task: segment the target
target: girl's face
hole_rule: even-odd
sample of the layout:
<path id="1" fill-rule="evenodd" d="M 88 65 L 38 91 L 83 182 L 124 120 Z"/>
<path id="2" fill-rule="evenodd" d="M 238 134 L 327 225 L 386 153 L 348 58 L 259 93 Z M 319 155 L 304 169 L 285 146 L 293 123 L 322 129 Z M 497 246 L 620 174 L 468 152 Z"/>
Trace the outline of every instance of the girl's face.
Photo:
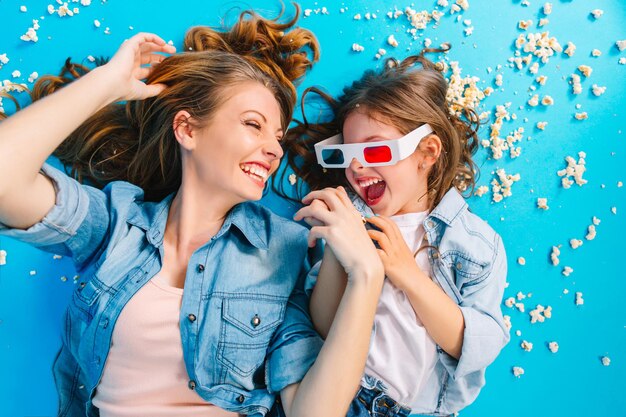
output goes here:
<path id="1" fill-rule="evenodd" d="M 359 195 L 372 209 L 377 214 L 388 216 L 428 210 L 428 201 L 425 195 L 427 180 L 425 170 L 418 169 L 424 158 L 418 149 L 412 155 L 394 165 L 375 167 L 364 167 L 355 157 L 345 172 L 347 179 L 353 188 Z M 343 128 L 344 143 L 360 143 L 396 139 L 404 135 L 394 127 L 381 122 L 360 111 L 354 111 L 346 118 Z"/>
<path id="2" fill-rule="evenodd" d="M 269 177 L 278 167 L 283 151 L 279 142 L 282 138 L 281 113 L 279 105 L 271 91 L 257 82 L 247 82 L 228 90 L 229 96 L 213 115 L 207 126 L 199 130 L 191 164 L 207 193 L 214 193 L 215 197 L 223 196 L 227 201 L 235 203 L 251 200 L 259 200 L 262 196 L 265 185 Z"/>

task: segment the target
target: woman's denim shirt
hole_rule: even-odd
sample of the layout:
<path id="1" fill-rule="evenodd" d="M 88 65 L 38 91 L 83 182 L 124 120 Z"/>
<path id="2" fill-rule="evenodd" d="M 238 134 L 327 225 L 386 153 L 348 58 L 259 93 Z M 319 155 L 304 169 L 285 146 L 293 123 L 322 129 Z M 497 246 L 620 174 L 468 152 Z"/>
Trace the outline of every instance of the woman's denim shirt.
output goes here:
<path id="1" fill-rule="evenodd" d="M 485 370 L 495 359 L 510 337 L 502 315 L 501 304 L 506 281 L 507 269 L 506 255 L 501 238 L 487 223 L 469 211 L 467 203 L 456 189 L 452 188 L 424 220 L 423 225 L 430 246 L 427 250 L 433 274 L 432 278 L 461 309 L 465 323 L 463 344 L 460 359 L 455 359 L 437 346 L 438 360 L 434 371 L 436 378 L 424 387 L 417 400 L 420 406 L 413 409 L 412 413 L 439 415 L 450 415 L 469 405 L 475 400 L 485 383 Z M 364 216 L 370 216 L 374 213 L 357 195 L 351 199 L 356 207 Z M 311 271 L 306 283 L 307 290 L 311 289 L 317 277 L 320 261 Z"/>
<path id="2" fill-rule="evenodd" d="M 272 406 L 276 393 L 290 384 L 301 381 L 319 353 L 322 341 L 313 329 L 308 312 L 308 302 L 302 288 L 304 278 L 309 271 L 306 228 L 273 214 L 267 209 L 253 203 L 242 203 L 232 209 L 218 233 L 192 254 L 188 265 L 180 314 L 180 326 L 184 359 L 189 377 L 188 386 L 209 402 L 225 409 L 258 417 L 264 415 Z M 91 405 L 91 399 L 100 380 L 109 350 L 113 329 L 122 309 L 132 296 L 161 269 L 163 256 L 163 235 L 172 196 L 158 203 L 144 202 L 142 189 L 125 182 L 114 182 L 101 190 L 81 184 L 51 166 L 45 165 L 41 170 L 52 180 L 56 190 L 56 204 L 43 220 L 27 230 L 10 229 L 0 224 L 0 233 L 54 253 L 72 256 L 81 278 L 66 313 L 62 346 L 53 366 L 59 397 L 59 416 L 98 416 L 98 411 Z"/>

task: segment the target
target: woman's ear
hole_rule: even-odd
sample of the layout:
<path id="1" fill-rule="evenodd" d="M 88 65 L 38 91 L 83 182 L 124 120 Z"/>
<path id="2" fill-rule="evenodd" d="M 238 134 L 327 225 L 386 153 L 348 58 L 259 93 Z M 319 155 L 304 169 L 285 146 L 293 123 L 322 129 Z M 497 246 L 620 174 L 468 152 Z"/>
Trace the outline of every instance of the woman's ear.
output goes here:
<path id="1" fill-rule="evenodd" d="M 191 123 L 192 117 L 187 111 L 181 110 L 175 116 L 173 122 L 173 130 L 177 141 L 183 149 L 192 150 L 196 147 L 196 141 L 195 134 L 196 130 Z"/>
<path id="2" fill-rule="evenodd" d="M 419 165 L 423 165 L 425 169 L 435 164 L 439 157 L 442 151 L 442 143 L 440 138 L 435 134 L 431 134 L 425 138 L 420 142 L 419 149 L 424 157 L 423 162 Z"/>

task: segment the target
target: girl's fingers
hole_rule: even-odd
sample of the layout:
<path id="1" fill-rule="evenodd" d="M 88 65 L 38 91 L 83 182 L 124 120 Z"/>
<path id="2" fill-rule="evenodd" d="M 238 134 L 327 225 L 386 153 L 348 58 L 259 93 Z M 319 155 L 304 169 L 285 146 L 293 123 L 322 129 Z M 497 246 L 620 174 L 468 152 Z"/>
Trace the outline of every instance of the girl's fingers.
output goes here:
<path id="1" fill-rule="evenodd" d="M 353 207 L 352 201 L 350 199 L 347 193 L 347 192 L 343 186 L 339 186 L 338 188 L 337 186 L 337 194 L 340 199 L 341 202 L 347 207 Z"/>
<path id="2" fill-rule="evenodd" d="M 306 196 L 302 200 L 303 204 L 308 204 L 312 201 L 316 199 L 323 201 L 328 207 L 331 211 L 338 210 L 336 209 L 343 206 L 340 200 L 335 189 L 331 188 L 324 188 L 326 189 L 313 191 Z"/>
<path id="3" fill-rule="evenodd" d="M 157 54 L 151 53 L 153 54 L 145 54 L 141 56 L 141 65 L 150 64 L 154 64 L 162 62 L 166 57 L 163 55 Z"/>
<path id="4" fill-rule="evenodd" d="M 306 218 L 313 218 L 325 224 L 330 224 L 334 216 L 325 206 L 321 208 L 321 205 L 310 205 L 300 209 L 294 216 L 294 220 L 298 221 L 302 220 Z"/>

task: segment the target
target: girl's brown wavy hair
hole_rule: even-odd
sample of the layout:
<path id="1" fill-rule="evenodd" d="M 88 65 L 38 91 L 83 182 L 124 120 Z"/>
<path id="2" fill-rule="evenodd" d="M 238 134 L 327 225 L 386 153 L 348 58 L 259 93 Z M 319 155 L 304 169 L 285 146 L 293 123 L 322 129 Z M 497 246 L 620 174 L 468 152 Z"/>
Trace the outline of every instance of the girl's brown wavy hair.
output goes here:
<path id="1" fill-rule="evenodd" d="M 172 129 L 174 117 L 181 110 L 187 110 L 194 119 L 203 124 L 209 123 L 214 112 L 228 97 L 228 92 L 233 86 L 250 81 L 262 83 L 273 93 L 280 106 L 282 127 L 286 131 L 291 119 L 296 100 L 296 92 L 294 84 L 319 57 L 319 48 L 316 38 L 310 31 L 294 27 L 299 15 L 299 8 L 295 3 L 296 15 L 286 23 L 278 22 L 283 13 L 273 20 L 266 19 L 251 11 L 242 11 L 237 22 L 228 30 L 219 31 L 205 26 L 192 27 L 186 34 L 184 41 L 184 52 L 168 57 L 155 67 L 146 82 L 166 84 L 165 90 L 158 95 L 144 100 L 110 104 L 93 115 L 74 131 L 55 151 L 54 155 L 70 168 L 74 177 L 101 187 L 113 180 L 125 180 L 144 188 L 146 200 L 157 201 L 178 189 L 182 178 L 182 168 L 180 151 Z M 33 101 L 50 94 L 88 72 L 87 66 L 71 63 L 68 58 L 59 76 L 43 76 L 35 85 L 30 95 Z"/>
<path id="2" fill-rule="evenodd" d="M 431 52 L 446 52 L 449 47 L 442 49 L 423 49 L 420 54 L 407 57 L 401 63 L 391 57 L 381 71 L 367 70 L 360 79 L 345 87 L 341 96 L 335 99 L 318 88 L 313 87 L 306 89 L 301 99 L 303 121 L 289 131 L 283 145 L 288 153 L 288 164 L 311 190 L 341 185 L 349 187 L 343 169 L 324 169 L 317 162 L 313 145 L 321 140 L 342 131 L 345 120 L 354 111 L 362 112 L 379 121 L 397 128 L 402 134 L 406 134 L 424 124 L 429 124 L 442 142 L 442 152 L 427 177 L 428 200 L 430 207 L 436 206 L 451 187 L 455 187 L 461 192 L 474 188 L 478 173 L 478 169 L 472 158 L 478 147 L 479 118 L 471 108 L 462 108 L 460 116 L 450 111 L 450 104 L 446 97 L 448 86 L 440 65 L 430 61 L 424 55 Z M 316 93 L 331 108 L 331 121 L 319 123 L 309 123 L 305 114 L 305 99 L 308 93 Z"/>

